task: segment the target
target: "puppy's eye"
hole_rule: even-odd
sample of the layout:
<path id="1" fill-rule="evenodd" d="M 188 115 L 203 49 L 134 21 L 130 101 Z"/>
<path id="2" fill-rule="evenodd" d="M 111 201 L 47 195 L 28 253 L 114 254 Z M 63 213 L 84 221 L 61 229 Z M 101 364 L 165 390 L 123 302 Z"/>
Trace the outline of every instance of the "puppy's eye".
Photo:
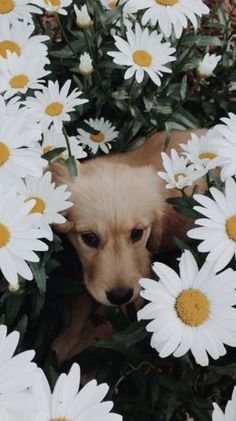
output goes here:
<path id="1" fill-rule="evenodd" d="M 133 230 L 132 228 L 131 235 L 131 239 L 134 243 L 135 242 L 139 241 L 142 237 L 143 233 L 143 229 L 135 228 Z"/>
<path id="2" fill-rule="evenodd" d="M 99 244 L 99 239 L 95 233 L 83 233 L 81 236 L 84 242 L 87 246 L 97 248 Z"/>

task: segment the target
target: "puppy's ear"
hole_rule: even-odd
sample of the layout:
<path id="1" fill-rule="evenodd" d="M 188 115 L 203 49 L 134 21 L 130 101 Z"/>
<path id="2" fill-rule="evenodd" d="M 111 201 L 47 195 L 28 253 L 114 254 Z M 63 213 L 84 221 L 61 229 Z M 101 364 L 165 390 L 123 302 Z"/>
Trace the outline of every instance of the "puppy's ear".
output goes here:
<path id="1" fill-rule="evenodd" d="M 163 230 L 163 223 L 161 220 L 155 219 L 153 223 L 151 228 L 151 232 L 147 243 L 147 248 L 150 252 L 150 253 L 154 255 L 158 253 L 160 249 L 160 245 L 162 240 Z"/>
<path id="2" fill-rule="evenodd" d="M 48 165 L 48 169 L 52 174 L 52 181 L 56 183 L 57 186 L 62 185 L 67 185 L 68 187 L 68 191 L 71 191 L 70 187 L 73 182 L 74 177 L 71 176 L 66 166 L 62 164 L 59 162 L 53 162 Z M 60 233 L 65 234 L 70 232 L 74 230 L 75 226 L 74 220 L 70 220 L 70 208 L 62 212 L 62 215 L 66 218 L 66 222 L 63 223 L 53 224 L 52 227 L 54 231 Z"/>

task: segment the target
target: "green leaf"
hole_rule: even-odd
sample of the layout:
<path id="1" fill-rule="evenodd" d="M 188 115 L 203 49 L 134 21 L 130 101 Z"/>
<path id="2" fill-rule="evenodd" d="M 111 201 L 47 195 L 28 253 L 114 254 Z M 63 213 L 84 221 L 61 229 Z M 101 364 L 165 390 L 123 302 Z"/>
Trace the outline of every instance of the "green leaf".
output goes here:
<path id="1" fill-rule="evenodd" d="M 46 290 L 46 285 L 47 277 L 44 265 L 43 266 L 41 262 L 37 263 L 31 262 L 29 264 L 31 269 L 33 273 L 33 275 L 38 287 L 41 292 L 45 292 Z"/>
<path id="2" fill-rule="evenodd" d="M 66 147 L 59 147 L 61 148 L 56 148 L 47 152 L 41 156 L 43 157 L 41 158 L 47 159 L 45 160 L 51 161 L 51 160 L 56 158 L 59 155 L 66 150 Z"/>
<path id="3" fill-rule="evenodd" d="M 77 166 L 76 161 L 74 157 L 75 156 L 69 156 L 68 159 L 65 160 L 65 162 L 68 168 L 69 172 L 71 176 L 76 176 L 77 174 Z"/>
<path id="4" fill-rule="evenodd" d="M 139 322 L 135 321 L 134 323 L 130 324 L 128 328 L 120 332 L 116 332 L 111 339 L 107 340 L 101 340 L 96 343 L 96 348 L 106 348 L 115 350 L 120 351 L 124 351 L 143 339 L 147 336 L 146 326 L 146 322 Z"/>

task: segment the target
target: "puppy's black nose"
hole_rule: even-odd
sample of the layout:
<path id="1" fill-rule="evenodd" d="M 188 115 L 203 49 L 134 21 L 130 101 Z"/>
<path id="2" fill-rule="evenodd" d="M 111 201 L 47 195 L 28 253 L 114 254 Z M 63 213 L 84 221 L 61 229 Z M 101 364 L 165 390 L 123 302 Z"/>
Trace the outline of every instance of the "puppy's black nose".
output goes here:
<path id="1" fill-rule="evenodd" d="M 116 288 L 106 292 L 107 297 L 111 304 L 117 305 L 121 305 L 127 303 L 131 298 L 133 294 L 133 289 L 127 288 Z"/>

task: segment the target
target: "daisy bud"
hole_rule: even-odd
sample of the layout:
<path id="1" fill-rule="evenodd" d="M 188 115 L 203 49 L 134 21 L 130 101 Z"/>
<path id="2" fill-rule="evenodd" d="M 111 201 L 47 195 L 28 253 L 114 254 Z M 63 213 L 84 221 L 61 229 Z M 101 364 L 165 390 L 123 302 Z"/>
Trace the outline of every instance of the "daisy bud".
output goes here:
<path id="1" fill-rule="evenodd" d="M 197 71 L 198 75 L 202 78 L 207 78 L 211 76 L 218 63 L 221 59 L 221 55 L 219 56 L 214 55 L 216 54 L 209 55 L 211 54 L 207 53 L 199 64 Z"/>
<path id="2" fill-rule="evenodd" d="M 80 55 L 80 57 L 79 72 L 84 76 L 89 76 L 93 71 L 92 59 L 91 58 L 89 54 L 85 52 L 85 53 Z"/>
<path id="3" fill-rule="evenodd" d="M 76 23 L 78 27 L 83 29 L 89 27 L 93 25 L 93 22 L 90 17 L 88 11 L 86 4 L 79 9 L 76 5 L 74 5 L 74 9 L 76 16 Z"/>

